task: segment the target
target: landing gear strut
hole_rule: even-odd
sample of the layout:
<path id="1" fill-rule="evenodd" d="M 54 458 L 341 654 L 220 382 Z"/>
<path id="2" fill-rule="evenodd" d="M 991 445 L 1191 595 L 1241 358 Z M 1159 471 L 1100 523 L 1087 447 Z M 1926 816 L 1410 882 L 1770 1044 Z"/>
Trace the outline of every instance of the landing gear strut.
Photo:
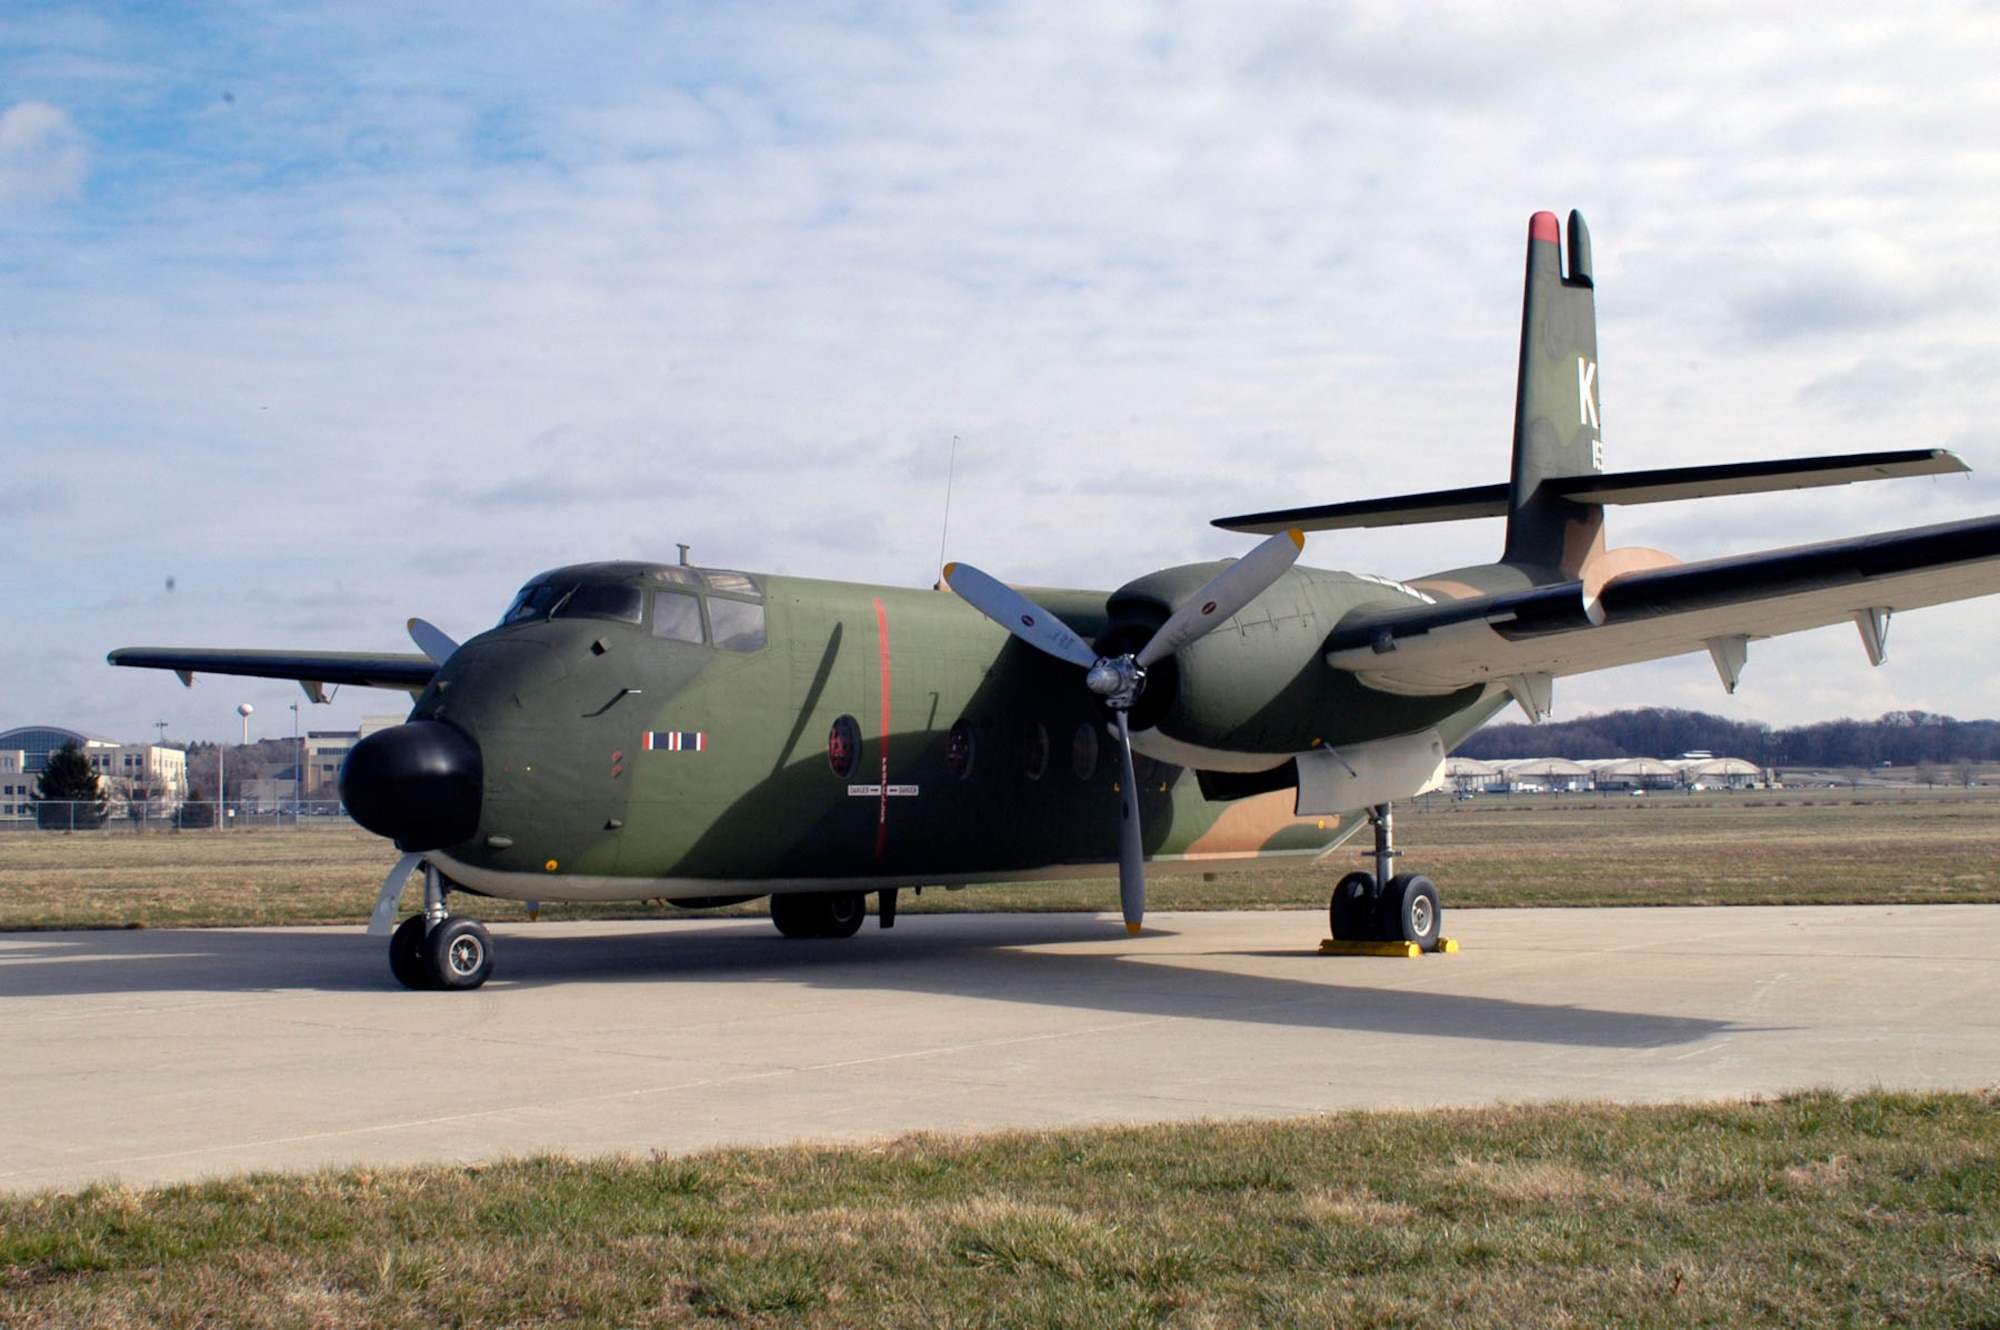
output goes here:
<path id="1" fill-rule="evenodd" d="M 388 951 L 393 976 L 408 989 L 468 990 L 481 986 L 490 976 L 494 964 L 491 935 L 477 920 L 451 916 L 445 905 L 446 881 L 435 865 L 424 864 L 424 906 L 421 912 L 404 921 L 393 933 Z"/>
<path id="2" fill-rule="evenodd" d="M 1428 877 L 1413 873 L 1393 873 L 1394 860 L 1401 854 L 1394 848 L 1392 806 L 1386 802 L 1369 809 L 1368 816 L 1374 832 L 1375 873 L 1360 871 L 1349 873 L 1338 882 L 1329 905 L 1329 925 L 1336 941 L 1412 942 L 1425 951 L 1435 950 L 1440 940 L 1441 912 L 1437 890 Z"/>

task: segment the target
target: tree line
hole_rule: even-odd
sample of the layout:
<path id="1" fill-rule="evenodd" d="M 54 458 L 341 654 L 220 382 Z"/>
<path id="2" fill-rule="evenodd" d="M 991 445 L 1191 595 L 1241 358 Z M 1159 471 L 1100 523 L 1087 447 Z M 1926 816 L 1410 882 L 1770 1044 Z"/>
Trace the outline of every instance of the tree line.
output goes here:
<path id="1" fill-rule="evenodd" d="M 1784 728 L 1683 709 L 1639 708 L 1561 722 L 1488 724 L 1454 750 L 1460 755 L 1485 760 L 1537 757 L 1573 759 L 1635 757 L 1669 758 L 1704 749 L 1719 757 L 1739 757 L 1766 767 L 1861 767 L 2000 762 L 2000 720 L 1970 720 L 1919 711 L 1894 711 L 1873 720 L 1842 719 Z"/>

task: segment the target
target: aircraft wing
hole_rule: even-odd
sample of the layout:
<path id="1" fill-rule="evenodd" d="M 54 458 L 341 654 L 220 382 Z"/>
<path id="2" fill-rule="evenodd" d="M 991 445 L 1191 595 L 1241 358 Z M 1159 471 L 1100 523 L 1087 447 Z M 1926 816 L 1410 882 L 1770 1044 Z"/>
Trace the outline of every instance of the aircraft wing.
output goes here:
<path id="1" fill-rule="evenodd" d="M 1905 477 L 1967 473 L 1970 469 L 1958 455 L 1942 449 L 1921 449 L 1644 470 L 1548 477 L 1539 482 L 1540 490 L 1581 504 L 1600 506 L 1659 503 L 1690 499 L 1746 495 Z M 1211 525 L 1244 533 L 1271 534 L 1290 528 L 1313 531 L 1432 523 L 1506 516 L 1510 509 L 1511 484 L 1505 482 L 1433 492 L 1270 511 L 1217 519 Z"/>
<path id="2" fill-rule="evenodd" d="M 197 672 L 293 680 L 299 682 L 311 699 L 324 702 L 324 685 L 345 685 L 422 692 L 439 667 L 429 656 L 414 654 L 322 652 L 142 647 L 127 647 L 109 652 L 108 661 L 115 666 L 172 670 L 189 686 Z"/>
<path id="3" fill-rule="evenodd" d="M 2000 592 L 2000 517 L 1985 518 L 1626 573 L 1596 588 L 1596 602 L 1588 604 L 1583 580 L 1378 613 L 1345 622 L 1328 640 L 1326 661 L 1387 692 L 1427 694 L 1539 675 L 1560 676 L 1710 649 L 1730 688 L 1746 641 L 1852 620 L 1860 624 L 1870 655 L 1880 660 L 1883 627 L 1892 612 Z"/>

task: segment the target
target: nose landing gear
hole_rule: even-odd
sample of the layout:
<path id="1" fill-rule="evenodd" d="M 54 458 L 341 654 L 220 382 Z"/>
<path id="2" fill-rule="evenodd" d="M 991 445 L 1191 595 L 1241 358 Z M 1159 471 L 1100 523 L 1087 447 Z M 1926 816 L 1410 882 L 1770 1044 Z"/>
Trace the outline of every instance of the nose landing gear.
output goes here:
<path id="1" fill-rule="evenodd" d="M 492 941 L 487 929 L 475 919 L 450 916 L 445 906 L 446 881 L 434 865 L 424 864 L 424 909 L 397 927 L 390 941 L 389 958 L 393 976 L 406 987 L 415 990 L 469 990 L 483 985 L 493 969 Z"/>
<path id="2" fill-rule="evenodd" d="M 1441 908 L 1436 887 L 1426 875 L 1412 873 L 1393 873 L 1393 860 L 1401 854 L 1393 846 L 1392 806 L 1386 803 L 1371 808 L 1367 816 L 1374 829 L 1376 872 L 1356 871 L 1343 877 L 1334 890 L 1328 910 L 1333 944 L 1411 944 L 1423 951 L 1456 950 L 1441 937 Z"/>

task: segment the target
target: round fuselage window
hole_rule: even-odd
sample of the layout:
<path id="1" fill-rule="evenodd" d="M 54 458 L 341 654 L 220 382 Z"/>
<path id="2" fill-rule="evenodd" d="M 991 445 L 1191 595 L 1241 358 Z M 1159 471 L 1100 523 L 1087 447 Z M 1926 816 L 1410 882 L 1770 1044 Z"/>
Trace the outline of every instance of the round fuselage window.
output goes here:
<path id="1" fill-rule="evenodd" d="M 842 715 L 833 722 L 828 737 L 827 757 L 835 778 L 846 780 L 853 776 L 859 765 L 861 745 L 861 734 L 858 722 L 851 715 Z"/>
<path id="2" fill-rule="evenodd" d="M 1099 745 L 1095 726 L 1087 721 L 1078 727 L 1073 740 L 1072 750 L 1073 770 L 1078 780 L 1088 781 L 1094 775 L 1098 761 Z"/>
<path id="3" fill-rule="evenodd" d="M 974 737 L 972 728 L 968 721 L 962 718 L 952 725 L 947 735 L 946 760 L 948 769 L 955 778 L 963 780 L 969 777 L 974 763 Z"/>

